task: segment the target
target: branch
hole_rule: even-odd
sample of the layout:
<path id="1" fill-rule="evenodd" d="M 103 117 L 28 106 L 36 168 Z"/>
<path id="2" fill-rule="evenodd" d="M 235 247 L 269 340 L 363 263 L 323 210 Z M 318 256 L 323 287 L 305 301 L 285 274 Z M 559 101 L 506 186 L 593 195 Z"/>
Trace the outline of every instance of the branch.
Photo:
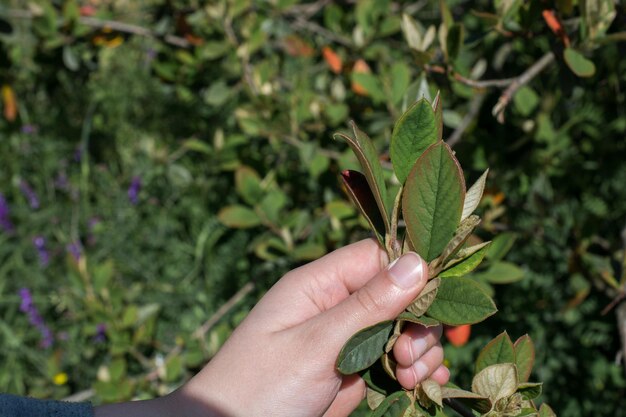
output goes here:
<path id="1" fill-rule="evenodd" d="M 456 400 L 452 398 L 448 398 L 443 400 L 444 403 L 455 411 L 460 415 L 463 417 L 475 417 L 475 415 L 472 411 L 457 400 Z"/>
<path id="2" fill-rule="evenodd" d="M 112 20 L 104 20 L 96 18 L 84 16 L 80 16 L 77 20 L 80 24 L 93 28 L 98 29 L 108 28 L 112 30 L 124 33 L 146 37 L 154 39 L 162 38 L 152 31 L 144 27 Z M 188 48 L 192 45 L 184 38 L 172 35 L 166 35 L 161 39 L 166 43 L 183 48 Z M 7 11 L 7 17 L 18 19 L 32 19 L 38 16 L 27 10 L 19 10 L 11 9 Z"/>
<path id="3" fill-rule="evenodd" d="M 454 147 L 460 140 L 463 134 L 472 122 L 478 115 L 483 104 L 485 98 L 485 94 L 479 94 L 474 96 L 470 103 L 468 113 L 464 117 L 461 122 L 453 132 L 446 142 L 450 147 Z"/>
<path id="4" fill-rule="evenodd" d="M 193 336 L 195 338 L 201 338 L 224 316 L 236 305 L 248 295 L 255 287 L 254 282 L 248 282 L 213 314 L 203 325 L 194 331 Z"/>
<path id="5" fill-rule="evenodd" d="M 292 24 L 295 29 L 299 29 L 304 30 L 318 34 L 330 40 L 348 47 L 353 47 L 351 40 L 348 38 L 337 34 L 321 26 L 316 23 L 302 18 L 296 17 Z"/>
<path id="6" fill-rule="evenodd" d="M 504 111 L 518 90 L 529 82 L 542 71 L 550 65 L 554 61 L 555 57 L 554 53 L 548 52 L 524 72 L 514 80 L 502 94 L 492 111 L 493 116 L 497 118 L 498 122 L 503 123 L 504 121 Z"/>

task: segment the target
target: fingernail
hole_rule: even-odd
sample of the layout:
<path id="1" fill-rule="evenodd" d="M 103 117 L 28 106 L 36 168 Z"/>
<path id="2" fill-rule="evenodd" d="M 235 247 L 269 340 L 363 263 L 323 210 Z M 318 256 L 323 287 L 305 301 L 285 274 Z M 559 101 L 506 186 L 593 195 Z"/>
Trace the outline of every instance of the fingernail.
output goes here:
<path id="1" fill-rule="evenodd" d="M 428 368 L 425 364 L 420 361 L 419 361 L 414 364 L 413 368 L 414 368 L 416 378 L 418 383 L 425 379 L 428 373 Z"/>
<path id="2" fill-rule="evenodd" d="M 418 284 L 421 281 L 424 274 L 424 263 L 420 257 L 414 252 L 408 252 L 390 264 L 389 269 L 389 273 L 393 280 L 399 287 L 407 289 L 411 288 Z"/>

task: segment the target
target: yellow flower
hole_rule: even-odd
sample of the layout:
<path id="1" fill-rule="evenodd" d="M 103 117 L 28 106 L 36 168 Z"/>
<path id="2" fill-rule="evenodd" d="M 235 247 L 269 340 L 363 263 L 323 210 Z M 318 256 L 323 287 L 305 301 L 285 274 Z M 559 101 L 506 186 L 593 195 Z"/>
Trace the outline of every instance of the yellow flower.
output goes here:
<path id="1" fill-rule="evenodd" d="M 57 373 L 53 378 L 53 383 L 56 385 L 63 385 L 67 383 L 68 379 L 68 375 L 64 372 L 59 372 L 61 373 Z"/>

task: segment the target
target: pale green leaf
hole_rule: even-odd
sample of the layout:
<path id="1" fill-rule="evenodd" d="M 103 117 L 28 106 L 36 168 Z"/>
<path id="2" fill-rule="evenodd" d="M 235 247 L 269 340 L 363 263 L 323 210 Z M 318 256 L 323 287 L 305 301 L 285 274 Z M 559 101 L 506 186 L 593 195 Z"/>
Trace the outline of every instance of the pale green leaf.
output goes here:
<path id="1" fill-rule="evenodd" d="M 235 172 L 235 187 L 237 192 L 246 203 L 253 205 L 259 202 L 263 195 L 263 191 L 261 185 L 261 178 L 255 170 L 247 166 L 240 166 Z"/>
<path id="2" fill-rule="evenodd" d="M 440 284 L 440 278 L 434 278 L 428 282 L 421 292 L 411 304 L 407 308 L 408 311 L 418 317 L 423 315 L 428 309 L 435 299 L 437 294 L 437 290 Z"/>
<path id="3" fill-rule="evenodd" d="M 497 235 L 493 240 L 488 251 L 487 255 L 487 259 L 493 262 L 502 259 L 509 251 L 511 249 L 517 238 L 517 234 L 510 232 L 505 232 Z"/>
<path id="4" fill-rule="evenodd" d="M 471 235 L 476 227 L 480 224 L 480 219 L 477 215 L 472 215 L 461 222 L 452 239 L 447 244 L 439 258 L 441 260 L 440 264 L 445 264 L 449 259 L 457 253 Z"/>
<path id="5" fill-rule="evenodd" d="M 221 209 L 218 214 L 218 220 L 225 225 L 232 228 L 248 228 L 257 226 L 261 224 L 261 220 L 254 210 L 247 207 L 239 205 L 234 205 L 232 206 L 228 206 Z"/>
<path id="6" fill-rule="evenodd" d="M 343 347 L 337 359 L 337 367 L 338 371 L 345 375 L 353 374 L 369 367 L 381 357 L 384 352 L 384 347 L 393 329 L 393 321 L 385 321 L 366 328 L 358 332 L 350 338 Z"/>
<path id="7" fill-rule="evenodd" d="M 442 102 L 441 98 L 440 91 L 438 91 L 432 103 L 432 107 L 435 115 L 435 123 L 437 134 L 437 139 L 442 141 L 443 135 L 443 113 Z"/>
<path id="8" fill-rule="evenodd" d="M 539 417 L 556 417 L 556 414 L 548 404 L 544 403 L 540 406 L 539 413 Z"/>
<path id="9" fill-rule="evenodd" d="M 406 13 L 402 15 L 401 28 L 408 44 L 410 48 L 418 51 L 422 51 L 422 33 L 421 29 L 415 20 L 409 15 Z"/>
<path id="10" fill-rule="evenodd" d="M 494 314 L 497 310 L 493 301 L 475 282 L 459 277 L 453 277 L 441 280 L 437 296 L 427 313 L 431 317 L 445 324 L 452 325 L 473 324 L 481 321 Z"/>
<path id="11" fill-rule="evenodd" d="M 425 327 L 433 327 L 438 326 L 442 323 L 434 319 L 426 316 L 417 317 L 412 313 L 406 311 L 397 316 L 396 320 L 400 321 L 404 321 L 413 323 L 418 324 Z"/>
<path id="12" fill-rule="evenodd" d="M 494 263 L 485 271 L 478 273 L 476 278 L 482 280 L 495 284 L 507 284 L 519 281 L 524 277 L 524 271 L 512 263 L 503 261 Z"/>
<path id="13" fill-rule="evenodd" d="M 375 410 L 384 400 L 386 397 L 385 395 L 374 390 L 368 387 L 367 387 L 366 391 L 366 395 L 367 403 L 371 410 Z"/>
<path id="14" fill-rule="evenodd" d="M 505 364 L 500 364 L 492 365 L 484 369 L 475 375 L 472 382 L 472 391 L 488 398 L 494 403 L 500 399 L 506 398 L 515 393 L 518 384 L 515 366 L 510 362 Z"/>
<path id="15" fill-rule="evenodd" d="M 443 142 L 438 142 L 429 148 L 418 160 L 408 176 L 404 191 L 402 207 L 403 215 L 410 239 L 418 254 L 428 262 L 439 256 L 453 236 L 460 219 L 465 192 L 465 185 L 460 167 L 449 146 Z M 429 112 L 433 110 L 428 106 Z"/>
<path id="16" fill-rule="evenodd" d="M 475 211 L 479 204 L 483 194 L 489 170 L 488 168 L 479 178 L 467 191 L 465 197 L 461 219 L 462 221 L 468 217 Z"/>
<path id="17" fill-rule="evenodd" d="M 394 170 L 400 183 L 404 183 L 406 180 L 417 159 L 425 152 L 428 147 L 437 141 L 437 131 L 435 123 L 435 114 L 430 104 L 423 97 L 413 104 L 398 120 L 395 125 L 392 133 L 390 149 L 390 154 Z"/>
<path id="18" fill-rule="evenodd" d="M 420 383 L 421 387 L 428 398 L 441 407 L 443 406 L 442 401 L 443 400 L 442 395 L 442 389 L 440 385 L 432 379 L 428 378 Z"/>
<path id="19" fill-rule="evenodd" d="M 486 241 L 487 245 L 475 245 L 478 246 L 483 246 L 478 250 L 469 256 L 464 258 L 459 262 L 455 263 L 452 267 L 445 269 L 439 275 L 440 278 L 456 277 L 460 277 L 465 275 L 471 272 L 480 265 L 484 258 L 486 254 L 488 249 L 488 244 L 491 243 Z M 460 250 L 457 254 L 458 257 L 461 252 Z"/>

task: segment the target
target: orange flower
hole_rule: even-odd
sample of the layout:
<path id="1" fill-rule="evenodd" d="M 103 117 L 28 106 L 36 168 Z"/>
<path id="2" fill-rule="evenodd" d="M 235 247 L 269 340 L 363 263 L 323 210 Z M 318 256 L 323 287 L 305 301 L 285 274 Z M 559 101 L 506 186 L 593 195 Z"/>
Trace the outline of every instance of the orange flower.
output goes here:
<path id="1" fill-rule="evenodd" d="M 362 59 L 358 59 L 355 63 L 353 67 L 353 73 L 364 73 L 368 74 L 372 72 L 368 64 Z M 368 95 L 368 91 L 359 83 L 353 81 L 351 87 L 353 92 L 359 95 L 366 96 Z"/>
<path id="2" fill-rule="evenodd" d="M 340 56 L 329 47 L 325 46 L 322 50 L 323 57 L 326 62 L 330 68 L 335 74 L 339 74 L 342 70 L 342 60 Z"/>

